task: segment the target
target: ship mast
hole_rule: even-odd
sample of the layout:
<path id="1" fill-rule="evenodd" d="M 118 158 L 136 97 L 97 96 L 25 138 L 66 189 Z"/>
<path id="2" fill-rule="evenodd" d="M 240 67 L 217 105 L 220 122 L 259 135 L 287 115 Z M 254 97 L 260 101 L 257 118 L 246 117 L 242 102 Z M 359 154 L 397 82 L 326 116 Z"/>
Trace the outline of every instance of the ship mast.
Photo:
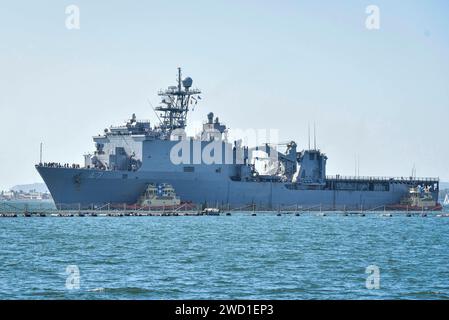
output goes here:
<path id="1" fill-rule="evenodd" d="M 161 121 L 160 128 L 164 133 L 169 133 L 176 129 L 184 129 L 186 126 L 187 114 L 189 110 L 189 106 L 197 103 L 197 99 L 202 99 L 198 96 L 201 92 L 200 90 L 191 88 L 193 82 L 190 76 L 182 80 L 181 68 L 178 68 L 177 85 L 168 87 L 168 89 L 159 91 L 158 95 L 161 97 L 161 104 L 155 109 L 161 112 L 160 117 Z"/>

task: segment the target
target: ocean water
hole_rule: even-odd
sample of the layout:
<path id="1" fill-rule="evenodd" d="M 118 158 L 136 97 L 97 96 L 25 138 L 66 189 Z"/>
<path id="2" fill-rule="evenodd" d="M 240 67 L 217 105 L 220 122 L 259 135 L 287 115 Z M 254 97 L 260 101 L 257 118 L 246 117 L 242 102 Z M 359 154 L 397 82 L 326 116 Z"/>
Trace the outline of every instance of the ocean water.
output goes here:
<path id="1" fill-rule="evenodd" d="M 108 217 L 0 218 L 0 299 L 449 299 L 449 218 L 406 216 L 381 217 L 377 214 L 364 216 L 345 216 L 333 214 L 324 217 L 311 214 L 301 216 L 260 213 L 256 216 L 237 212 L 231 216 L 153 217 Z M 373 265 L 379 268 L 379 287 L 367 290 L 367 267 Z"/>

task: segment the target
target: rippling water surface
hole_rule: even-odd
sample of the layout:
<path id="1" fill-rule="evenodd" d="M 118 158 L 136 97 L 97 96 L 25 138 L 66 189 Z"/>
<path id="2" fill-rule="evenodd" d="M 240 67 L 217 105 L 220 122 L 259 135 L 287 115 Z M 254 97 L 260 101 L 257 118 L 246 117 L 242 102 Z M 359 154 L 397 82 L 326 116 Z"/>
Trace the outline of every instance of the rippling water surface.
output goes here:
<path id="1" fill-rule="evenodd" d="M 312 215 L 295 216 L 291 215 L 259 214 L 255 217 L 245 214 L 234 214 L 230 216 L 170 217 L 142 217 L 0 218 L 0 299 L 272 299 L 417 299 L 449 299 L 449 218 L 396 216 L 389 218 L 374 215 L 365 217 L 334 215 L 324 217 Z M 366 269 L 370 264 L 380 267 L 380 289 L 368 290 L 365 285 L 367 276 Z M 80 272 L 80 289 L 66 289 L 67 265 L 76 265 Z"/>

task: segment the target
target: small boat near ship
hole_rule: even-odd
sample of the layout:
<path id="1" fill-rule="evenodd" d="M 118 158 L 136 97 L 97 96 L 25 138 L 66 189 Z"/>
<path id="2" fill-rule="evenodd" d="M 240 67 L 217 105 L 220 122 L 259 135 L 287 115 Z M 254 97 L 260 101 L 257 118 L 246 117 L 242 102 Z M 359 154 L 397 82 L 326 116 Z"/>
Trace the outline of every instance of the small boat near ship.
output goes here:
<path id="1" fill-rule="evenodd" d="M 137 205 L 141 208 L 160 209 L 175 209 L 181 205 L 181 200 L 176 194 L 174 188 L 169 184 L 164 183 L 160 184 L 149 184 L 146 189 L 142 196 L 140 197 Z"/>
<path id="2" fill-rule="evenodd" d="M 126 206 L 114 204 L 110 206 L 113 209 L 126 211 L 127 209 L 145 211 L 160 211 L 191 210 L 196 209 L 196 205 L 189 202 L 182 202 L 179 196 L 178 197 L 173 186 L 167 183 L 162 183 L 158 184 L 150 183 L 134 205 L 130 205 Z"/>
<path id="3" fill-rule="evenodd" d="M 403 198 L 402 198 L 400 203 L 395 205 L 390 205 L 386 206 L 386 210 L 393 211 L 442 211 L 442 205 L 433 197 L 429 188 L 425 187 L 417 186 L 409 189 L 409 194 Z"/>

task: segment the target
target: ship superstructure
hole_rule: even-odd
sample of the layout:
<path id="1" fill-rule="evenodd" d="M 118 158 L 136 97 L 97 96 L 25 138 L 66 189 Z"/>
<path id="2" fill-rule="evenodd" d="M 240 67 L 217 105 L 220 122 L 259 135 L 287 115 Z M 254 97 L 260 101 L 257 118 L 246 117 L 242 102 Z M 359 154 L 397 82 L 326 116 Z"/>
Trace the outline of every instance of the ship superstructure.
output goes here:
<path id="1" fill-rule="evenodd" d="M 104 134 L 93 137 L 96 151 L 85 156 L 84 166 L 63 166 L 53 163 L 40 163 L 36 167 L 47 185 L 56 203 L 84 206 L 111 204 L 135 204 L 149 186 L 159 184 L 170 184 L 182 201 L 190 202 L 209 207 L 275 209 L 281 207 L 319 207 L 324 210 L 355 209 L 374 209 L 389 205 L 399 204 L 412 188 L 425 188 L 434 201 L 438 202 L 439 179 L 406 177 L 396 178 L 327 176 L 326 171 L 327 156 L 318 149 L 310 148 L 298 151 L 297 142 L 291 141 L 283 144 L 285 151 L 281 152 L 278 144 L 268 143 L 253 147 L 244 146 L 241 141 L 227 141 L 227 127 L 212 113 L 208 114 L 201 133 L 196 137 L 188 137 L 185 133 L 188 111 L 201 99 L 200 90 L 192 88 L 193 80 L 188 77 L 182 80 L 181 69 L 178 69 L 177 85 L 159 92 L 161 102 L 156 108 L 160 123 L 152 126 L 150 122 L 138 120 L 134 114 L 124 125 L 105 129 Z M 265 159 L 265 167 L 272 169 L 265 173 L 256 164 Z M 260 152 L 267 156 L 261 160 Z"/>

